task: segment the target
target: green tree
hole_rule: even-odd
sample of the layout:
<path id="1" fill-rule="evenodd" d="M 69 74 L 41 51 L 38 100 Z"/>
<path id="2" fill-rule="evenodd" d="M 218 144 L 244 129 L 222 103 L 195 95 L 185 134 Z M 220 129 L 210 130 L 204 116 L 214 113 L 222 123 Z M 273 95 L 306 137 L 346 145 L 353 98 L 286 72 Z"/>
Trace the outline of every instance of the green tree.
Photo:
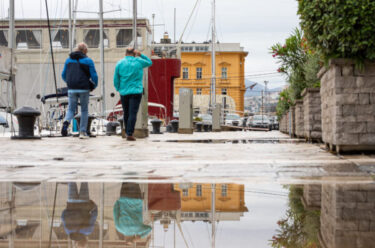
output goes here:
<path id="1" fill-rule="evenodd" d="M 313 49 L 323 56 L 326 61 L 332 58 L 346 58 L 355 60 L 360 66 L 366 60 L 375 60 L 375 41 L 374 37 L 375 31 L 375 20 L 374 16 L 375 10 L 375 1 L 370 0 L 298 0 L 298 13 L 300 16 L 302 29 L 309 43 Z"/>

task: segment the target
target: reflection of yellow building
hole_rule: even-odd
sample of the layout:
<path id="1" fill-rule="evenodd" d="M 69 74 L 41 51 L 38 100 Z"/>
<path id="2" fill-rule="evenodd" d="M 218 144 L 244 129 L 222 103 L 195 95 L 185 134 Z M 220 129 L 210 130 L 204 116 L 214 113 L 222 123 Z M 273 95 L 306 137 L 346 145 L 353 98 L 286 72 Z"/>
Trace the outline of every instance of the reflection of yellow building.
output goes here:
<path id="1" fill-rule="evenodd" d="M 244 75 L 244 70 L 245 58 L 248 54 L 239 43 L 218 43 L 216 46 L 216 103 L 223 103 L 223 99 L 226 95 L 226 108 L 233 111 L 244 111 L 244 105 L 245 84 Z M 193 90 L 194 96 L 194 107 L 199 107 L 201 112 L 205 112 L 209 102 L 211 75 L 211 44 L 207 43 L 183 43 L 181 49 L 181 78 L 175 80 L 175 101 L 173 102 L 177 111 L 179 88 L 189 88 Z M 153 44 L 156 53 L 160 54 L 164 53 L 173 56 L 176 50 L 176 45 L 167 43 Z M 164 41 L 169 39 L 164 39 Z"/>
<path id="2" fill-rule="evenodd" d="M 211 184 L 194 184 L 192 187 L 188 188 L 183 187 L 183 189 L 177 185 L 175 185 L 175 189 L 181 191 L 181 207 L 182 217 L 189 217 L 197 219 L 209 219 L 209 215 L 211 211 L 212 197 L 212 189 Z M 239 213 L 238 217 L 236 214 L 226 217 L 224 215 L 220 215 L 222 218 L 230 220 L 237 219 L 241 216 L 243 212 L 247 212 L 248 210 L 245 205 L 244 190 L 244 185 L 232 184 L 216 184 L 215 189 L 216 189 L 215 196 L 215 209 L 217 213 Z M 199 212 L 201 215 L 194 214 L 191 212 Z"/>

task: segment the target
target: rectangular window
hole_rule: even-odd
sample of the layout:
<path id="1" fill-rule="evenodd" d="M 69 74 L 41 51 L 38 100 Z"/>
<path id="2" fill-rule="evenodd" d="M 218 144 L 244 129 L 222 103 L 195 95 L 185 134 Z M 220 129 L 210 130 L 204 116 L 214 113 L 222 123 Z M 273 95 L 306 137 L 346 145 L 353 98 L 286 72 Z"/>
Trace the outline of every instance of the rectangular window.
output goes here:
<path id="1" fill-rule="evenodd" d="M 202 195 L 202 185 L 197 185 L 196 188 L 196 195 L 197 197 L 201 197 Z"/>
<path id="2" fill-rule="evenodd" d="M 222 88 L 221 91 L 222 95 L 227 95 L 227 88 Z"/>
<path id="3" fill-rule="evenodd" d="M 197 67 L 196 70 L 196 79 L 202 79 L 202 68 L 201 67 Z"/>
<path id="4" fill-rule="evenodd" d="M 183 196 L 188 196 L 188 189 L 183 189 L 182 194 L 183 192 Z"/>
<path id="5" fill-rule="evenodd" d="M 227 67 L 222 67 L 221 74 L 222 79 L 227 79 Z"/>
<path id="6" fill-rule="evenodd" d="M 8 46 L 8 40 L 7 42 L 8 36 L 8 31 L 6 30 L 0 30 L 0 46 Z"/>
<path id="7" fill-rule="evenodd" d="M 188 79 L 189 77 L 188 69 L 189 68 L 185 67 L 183 69 L 183 79 Z"/>
<path id="8" fill-rule="evenodd" d="M 40 30 L 16 30 L 16 45 L 17 49 L 39 49 L 41 48 L 42 36 L 42 31 Z"/>
<path id="9" fill-rule="evenodd" d="M 197 96 L 198 95 L 202 95 L 202 88 L 197 88 L 196 91 Z"/>
<path id="10" fill-rule="evenodd" d="M 227 195 L 228 188 L 227 184 L 223 184 L 222 186 L 221 184 L 221 195 L 222 197 L 226 197 Z"/>
<path id="11" fill-rule="evenodd" d="M 66 29 L 62 29 L 60 30 L 52 30 L 51 35 L 53 40 L 52 44 L 53 48 L 69 48 L 69 31 Z"/>
<path id="12" fill-rule="evenodd" d="M 98 29 L 90 29 L 88 30 L 84 30 L 84 41 L 90 49 L 91 48 L 99 48 L 100 38 L 100 30 Z M 109 45 L 109 42 L 107 34 L 108 32 L 108 30 L 104 30 L 103 35 L 103 40 L 104 46 L 106 49 Z"/>

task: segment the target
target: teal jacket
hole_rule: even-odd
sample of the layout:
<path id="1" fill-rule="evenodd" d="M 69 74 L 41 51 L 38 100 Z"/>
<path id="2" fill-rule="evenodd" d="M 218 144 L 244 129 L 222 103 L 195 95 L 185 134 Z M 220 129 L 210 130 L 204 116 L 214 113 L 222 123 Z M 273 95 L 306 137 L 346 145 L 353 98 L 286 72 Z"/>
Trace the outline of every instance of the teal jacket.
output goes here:
<path id="1" fill-rule="evenodd" d="M 113 211 L 114 216 L 114 220 L 117 231 L 121 233 L 126 236 L 132 236 L 136 235 L 142 238 L 146 237 L 150 233 L 152 229 L 149 225 L 145 225 L 143 222 L 143 216 L 142 212 L 143 206 L 143 200 L 139 199 L 124 197 L 120 197 L 120 199 L 115 203 Z"/>
<path id="2" fill-rule="evenodd" d="M 114 78 L 114 87 L 122 96 L 126 95 L 135 94 L 139 94 L 143 93 L 143 69 L 152 65 L 152 61 L 145 55 L 141 54 L 141 56 L 137 57 L 127 56 L 118 62 L 115 69 Z"/>

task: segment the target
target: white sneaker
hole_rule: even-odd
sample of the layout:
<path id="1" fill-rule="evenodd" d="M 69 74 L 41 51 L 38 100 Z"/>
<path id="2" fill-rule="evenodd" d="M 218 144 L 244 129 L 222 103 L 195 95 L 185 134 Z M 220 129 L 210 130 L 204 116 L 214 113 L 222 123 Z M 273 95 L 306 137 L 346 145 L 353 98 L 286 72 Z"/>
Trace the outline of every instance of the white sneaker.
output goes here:
<path id="1" fill-rule="evenodd" d="M 86 132 L 80 132 L 79 137 L 81 139 L 89 139 L 89 137 Z"/>

